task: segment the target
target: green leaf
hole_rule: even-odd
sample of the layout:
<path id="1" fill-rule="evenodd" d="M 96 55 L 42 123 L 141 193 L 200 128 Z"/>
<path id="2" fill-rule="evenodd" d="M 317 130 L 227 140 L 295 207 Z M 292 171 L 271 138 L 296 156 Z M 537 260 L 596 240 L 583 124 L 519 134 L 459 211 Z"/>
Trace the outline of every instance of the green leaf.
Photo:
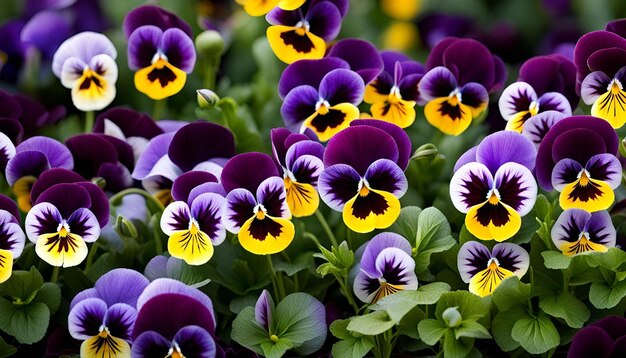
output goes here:
<path id="1" fill-rule="evenodd" d="M 406 238 L 410 241 L 417 239 L 417 222 L 419 217 L 422 210 L 421 208 L 414 206 L 406 206 L 401 209 L 400 214 L 398 218 L 395 222 L 389 229 L 389 231 L 396 233 Z"/>
<path id="2" fill-rule="evenodd" d="M 292 349 L 293 345 L 289 340 L 285 339 L 279 339 L 275 342 L 271 341 L 267 342 L 261 344 L 261 348 L 265 356 L 269 358 L 280 358 L 285 354 L 287 350 Z"/>
<path id="3" fill-rule="evenodd" d="M 530 317 L 525 317 L 517 321 L 513 326 L 511 334 L 512 338 L 518 342 L 525 350 L 532 354 L 542 354 L 556 347 L 560 344 L 560 338 L 559 333 L 547 314 L 540 311 L 536 318 Z"/>
<path id="4" fill-rule="evenodd" d="M 531 293 L 531 288 L 530 284 L 525 284 L 521 282 L 517 276 L 511 276 L 500 283 L 493 293 L 492 298 L 494 302 L 500 311 L 505 311 L 516 305 L 522 304 L 526 304 L 526 302 L 529 298 Z"/>
<path id="5" fill-rule="evenodd" d="M 612 247 L 606 253 L 595 252 L 588 254 L 589 264 L 593 267 L 600 266 L 612 271 L 617 271 L 621 267 L 626 265 L 626 252 L 618 248 Z"/>
<path id="6" fill-rule="evenodd" d="M 44 337 L 48 327 L 50 316 L 50 312 L 47 306 L 43 303 L 37 302 L 33 302 L 27 305 L 16 306 L 4 299 L 0 299 L 0 329 L 5 332 L 15 337 L 21 344 L 32 344 L 39 341 Z"/>
<path id="7" fill-rule="evenodd" d="M 255 312 L 254 307 L 246 307 L 239 313 L 233 322 L 232 326 L 231 337 L 233 340 L 245 347 L 259 354 L 263 353 L 263 349 L 261 348 L 261 344 L 268 343 L 273 343 L 271 340 L 268 332 L 255 321 Z"/>
<path id="8" fill-rule="evenodd" d="M 418 325 L 418 330 L 420 338 L 423 342 L 431 346 L 435 345 L 442 338 L 446 332 L 448 328 L 443 322 L 433 319 L 425 319 L 420 321 Z"/>
<path id="9" fill-rule="evenodd" d="M 461 325 L 453 329 L 454 331 L 455 337 L 457 340 L 462 337 L 486 339 L 492 338 L 488 330 L 484 326 L 477 322 L 470 320 L 464 320 Z"/>
<path id="10" fill-rule="evenodd" d="M 58 309 L 60 305 L 61 301 L 61 291 L 58 285 L 50 282 L 46 282 L 37 292 L 35 297 L 32 302 L 39 302 L 43 303 L 47 306 L 49 310 L 51 315 L 55 313 Z"/>
<path id="11" fill-rule="evenodd" d="M 323 305 L 311 295 L 304 293 L 293 293 L 284 298 L 276 307 L 273 318 L 276 323 L 276 335 L 281 339 L 287 339 L 292 343 L 294 348 L 299 348 L 299 352 L 304 355 L 310 354 L 318 350 L 323 344 L 326 338 L 327 328 L 325 318 L 325 310 Z"/>
<path id="12" fill-rule="evenodd" d="M 472 317 L 476 320 L 489 314 L 490 306 L 489 298 L 482 298 L 465 290 L 459 290 L 461 291 L 447 292 L 443 294 L 437 303 L 435 313 L 438 319 L 442 320 L 442 315 L 445 310 L 450 307 L 457 307 L 464 321 Z"/>
<path id="13" fill-rule="evenodd" d="M 589 292 L 589 300 L 597 309 L 606 309 L 615 307 L 626 295 L 626 281 L 619 281 L 611 286 L 604 282 L 595 282 L 591 284 Z"/>
<path id="14" fill-rule="evenodd" d="M 448 330 L 445 335 L 443 345 L 444 356 L 447 358 L 466 358 L 472 349 L 473 348 L 474 340 L 473 338 L 464 337 L 457 340 L 452 330 Z"/>
<path id="15" fill-rule="evenodd" d="M 554 251 L 545 251 L 541 253 L 544 259 L 544 263 L 547 268 L 557 270 L 567 269 L 569 267 L 572 260 L 572 257 L 564 255 L 564 254 L 558 251 Z"/>
<path id="16" fill-rule="evenodd" d="M 391 320 L 399 323 L 404 316 L 415 307 L 418 305 L 427 305 L 436 303 L 443 293 L 449 291 L 450 287 L 447 283 L 439 282 L 429 284 L 419 287 L 419 289 L 415 291 L 402 291 L 395 294 L 386 296 L 377 302 L 375 305 L 371 306 L 371 310 L 385 310 L 388 314 Z"/>
<path id="17" fill-rule="evenodd" d="M 340 358 L 360 358 L 365 356 L 371 349 L 374 345 L 370 337 L 361 335 L 361 334 L 351 332 L 347 329 L 350 319 L 344 320 L 337 320 L 332 323 L 329 328 L 331 332 L 335 337 L 341 339 L 332 346 L 332 356 Z"/>
<path id="18" fill-rule="evenodd" d="M 371 313 L 353 318 L 348 325 L 347 330 L 365 335 L 375 335 L 380 334 L 388 330 L 394 326 L 396 322 L 390 318 L 388 314 L 384 311 L 376 311 Z"/>
<path id="19" fill-rule="evenodd" d="M 563 292 L 556 295 L 550 295 L 541 297 L 539 303 L 539 307 L 548 314 L 554 317 L 564 319 L 569 326 L 573 328 L 581 328 L 586 321 L 590 318 L 590 312 L 584 303 L 577 299 L 575 296 L 568 292 Z"/>
<path id="20" fill-rule="evenodd" d="M 17 352 L 17 349 L 13 346 L 6 343 L 4 339 L 0 336 L 0 358 L 5 358 L 14 356 Z"/>
<path id="21" fill-rule="evenodd" d="M 314 266 L 313 253 L 311 252 L 306 252 L 296 257 L 293 261 L 289 262 L 282 260 L 277 260 L 273 262 L 273 266 L 276 271 L 285 272 L 288 276 L 292 276 L 299 272 L 310 268 Z"/>
<path id="22" fill-rule="evenodd" d="M 527 318 L 530 317 L 524 308 L 515 306 L 510 309 L 505 311 L 501 311 L 496 314 L 492 322 L 492 331 L 494 340 L 503 351 L 508 352 L 515 350 L 521 345 L 519 343 L 511 337 L 513 327 L 515 323 L 523 318 Z"/>
<path id="23" fill-rule="evenodd" d="M 418 307 L 412 309 L 414 310 L 409 311 L 397 325 L 397 330 L 399 334 L 405 335 L 417 340 L 420 339 L 418 328 L 418 323 L 426 317 L 425 313 Z"/>
<path id="24" fill-rule="evenodd" d="M 451 235 L 451 229 L 446 217 L 441 211 L 433 207 L 430 207 L 425 209 L 420 213 L 417 224 L 416 251 L 415 259 L 416 263 L 416 268 L 415 270 L 418 274 L 423 273 L 429 273 L 428 268 L 430 265 L 431 256 L 433 253 L 442 252 L 450 248 L 456 244 L 456 240 Z"/>
<path id="25" fill-rule="evenodd" d="M 35 267 L 31 267 L 30 271 L 14 271 L 9 279 L 0 285 L 0 296 L 9 296 L 14 300 L 22 303 L 26 303 L 31 301 L 39 288 L 44 284 L 43 278 Z"/>

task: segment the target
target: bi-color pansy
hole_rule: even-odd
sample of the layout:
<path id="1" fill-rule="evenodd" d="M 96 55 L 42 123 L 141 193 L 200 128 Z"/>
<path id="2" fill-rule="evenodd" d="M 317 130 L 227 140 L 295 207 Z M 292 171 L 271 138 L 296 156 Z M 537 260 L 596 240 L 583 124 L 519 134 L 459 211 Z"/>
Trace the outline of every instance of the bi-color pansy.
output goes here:
<path id="1" fill-rule="evenodd" d="M 218 348 L 214 337 L 216 326 L 215 316 L 211 299 L 199 290 L 172 279 L 162 278 L 155 280 L 148 285 L 137 300 L 137 316 L 132 333 L 132 357 L 142 358 L 161 357 L 215 357 Z"/>
<path id="2" fill-rule="evenodd" d="M 572 256 L 580 253 L 591 252 L 606 252 L 610 247 L 614 247 L 616 243 L 616 230 L 612 223 L 610 214 L 605 211 L 601 211 L 590 213 L 581 209 L 570 209 L 564 211 L 555 222 L 551 232 L 551 236 L 555 246 L 567 256 Z"/>
<path id="3" fill-rule="evenodd" d="M 235 156 L 229 160 L 222 171 L 221 182 L 224 188 L 228 193 L 226 197 L 226 205 L 222 218 L 223 223 L 227 230 L 237 235 L 240 243 L 244 249 L 255 254 L 263 255 L 277 253 L 287 248 L 291 243 L 295 235 L 295 229 L 293 224 L 290 220 L 292 216 L 287 203 L 285 186 L 283 179 L 280 175 L 272 158 L 267 154 L 255 152 L 250 152 Z"/>
<path id="4" fill-rule="evenodd" d="M 538 149 L 536 172 L 536 176 L 540 186 L 545 190 L 556 189 L 560 191 L 560 204 L 563 209 L 574 208 L 584 209 L 588 211 L 595 211 L 607 209 L 614 202 L 614 194 L 613 190 L 619 186 L 621 179 L 621 165 L 616 156 L 619 142 L 616 132 L 609 123 L 596 117 L 588 116 L 574 116 L 562 119 L 553 125 L 545 136 Z"/>
<path id="5" fill-rule="evenodd" d="M 267 36 L 270 46 L 277 57 L 282 61 L 289 64 L 301 59 L 321 59 L 325 55 L 327 47 L 326 43 L 332 41 L 339 34 L 342 18 L 347 12 L 350 2 L 346 0 L 311 0 L 295 10 L 284 10 L 280 8 L 275 8 L 267 14 L 266 19 L 271 25 L 267 30 Z"/>
<path id="6" fill-rule="evenodd" d="M 116 94 L 115 84 L 118 76 L 118 69 L 115 60 L 117 53 L 113 43 L 103 34 L 91 32 L 82 32 L 67 39 L 58 49 L 54 55 L 52 65 L 52 71 L 61 81 L 64 86 L 72 90 L 72 100 L 77 109 L 84 111 L 102 110 L 112 102 Z"/>
<path id="7" fill-rule="evenodd" d="M 360 113 L 357 107 L 363 99 L 365 88 L 363 79 L 356 73 L 350 70 L 341 68 L 332 70 L 323 76 L 317 88 L 309 85 L 301 85 L 290 90 L 284 99 L 281 109 L 281 113 L 286 127 L 296 132 L 303 133 L 307 130 L 311 130 L 321 141 L 327 141 L 333 136 L 350 125 L 350 122 L 358 118 Z"/>
<path id="8" fill-rule="evenodd" d="M 81 357 L 88 357 L 127 358 L 131 357 L 131 350 L 130 346 L 134 324 L 137 317 L 137 300 L 149 282 L 142 274 L 129 269 L 119 268 L 103 274 L 96 282 L 94 288 L 90 288 L 77 294 L 71 302 L 68 318 L 68 330 L 72 337 L 82 342 L 80 351 Z"/>
<path id="9" fill-rule="evenodd" d="M 488 136 L 476 147 L 471 149 L 459 158 L 455 166 L 455 171 L 450 184 L 450 194 L 453 204 L 459 211 L 466 213 L 465 224 L 469 232 L 480 239 L 503 241 L 515 235 L 521 227 L 521 218 L 532 210 L 537 197 L 537 185 L 532 173 L 535 163 L 535 148 L 532 142 L 519 133 L 508 131 L 501 131 Z"/>
<path id="10" fill-rule="evenodd" d="M 417 86 L 424 74 L 424 68 L 420 63 L 411 60 L 405 55 L 397 52 L 385 51 L 380 54 L 384 63 L 384 71 L 373 81 L 367 85 L 365 92 L 364 101 L 371 104 L 370 109 L 371 115 L 375 118 L 387 121 L 397 125 L 403 128 L 410 126 L 415 119 L 416 115 L 414 107 L 419 99 L 419 92 Z"/>
<path id="11" fill-rule="evenodd" d="M 417 290 L 418 282 L 415 272 L 415 262 L 412 256 L 412 248 L 409 242 L 403 237 L 394 233 L 381 233 L 372 238 L 367 244 L 362 254 L 358 272 L 354 282 L 354 294 L 362 301 L 366 303 L 375 303 L 383 297 L 405 290 Z"/>
<path id="12" fill-rule="evenodd" d="M 134 83 L 137 90 L 156 100 L 169 97 L 177 93 L 184 87 L 188 73 L 193 70 L 196 59 L 196 54 L 192 36 L 191 27 L 174 14 L 155 6 L 147 5 L 132 10 L 124 19 L 124 31 L 128 41 L 128 62 L 131 70 L 136 71 L 134 77 Z"/>
<path id="13" fill-rule="evenodd" d="M 271 138 L 274 157 L 279 170 L 283 175 L 287 203 L 293 216 L 298 217 L 310 216 L 316 211 L 319 205 L 319 196 L 317 192 L 317 184 L 319 175 L 324 168 L 323 160 L 324 146 L 302 134 L 295 134 L 284 128 L 277 128 L 271 130 Z"/>
<path id="14" fill-rule="evenodd" d="M 411 143 L 406 133 L 399 126 L 379 120 L 358 120 L 330 140 L 324 154 L 325 169 L 320 176 L 318 186 L 322 200 L 331 208 L 342 213 L 344 223 L 353 231 L 363 233 L 386 228 L 392 225 L 400 214 L 400 198 L 407 192 L 408 184 L 404 171 L 408 165 L 411 149 Z"/>
<path id="15" fill-rule="evenodd" d="M 168 245 L 168 251 L 172 256 L 183 260 L 190 265 L 201 265 L 209 261 L 213 254 L 215 246 L 221 244 L 227 235 L 221 220 L 226 203 L 216 177 L 209 173 L 201 171 L 190 171 L 177 178 L 172 187 L 172 195 L 175 201 L 167 206 L 161 218 L 160 226 L 162 231 L 169 236 Z M 214 187 L 206 187 L 205 184 L 213 184 Z"/>
<path id="16" fill-rule="evenodd" d="M 14 201 L 7 197 L 0 194 L 0 283 L 4 282 L 10 278 L 13 268 L 13 261 L 19 257 L 22 253 L 24 248 L 26 236 L 23 231 L 20 225 L 20 218 L 18 209 Z"/>
<path id="17" fill-rule="evenodd" d="M 518 245 L 510 243 L 499 243 L 495 245 L 491 251 L 485 246 L 479 242 L 473 241 L 469 241 L 461 246 L 457 258 L 457 263 L 460 275 L 463 281 L 469 284 L 469 291 L 482 297 L 490 295 L 498 286 L 503 280 L 514 275 L 520 278 L 524 276 L 528 269 L 530 260 L 528 252 Z"/>
<path id="18" fill-rule="evenodd" d="M 92 183 L 84 181 L 80 182 L 55 184 L 42 191 L 36 198 L 33 196 L 34 205 L 27 215 L 25 221 L 26 233 L 30 241 L 35 244 L 35 251 L 40 258 L 52 266 L 65 267 L 70 267 L 78 265 L 86 258 L 88 252 L 87 243 L 96 241 L 99 237 L 101 229 L 109 222 L 109 207 L 108 200 L 105 194 L 99 187 Z"/>
<path id="19" fill-rule="evenodd" d="M 425 104 L 424 111 L 427 121 L 445 134 L 454 135 L 459 135 L 467 129 L 474 118 L 478 117 L 487 107 L 490 93 L 501 87 L 506 77 L 506 72 L 503 62 L 497 57 L 491 54 L 487 48 L 478 41 L 470 39 L 446 38 L 438 43 L 429 56 L 426 62 L 426 73 L 420 81 L 418 87 L 420 95 Z"/>

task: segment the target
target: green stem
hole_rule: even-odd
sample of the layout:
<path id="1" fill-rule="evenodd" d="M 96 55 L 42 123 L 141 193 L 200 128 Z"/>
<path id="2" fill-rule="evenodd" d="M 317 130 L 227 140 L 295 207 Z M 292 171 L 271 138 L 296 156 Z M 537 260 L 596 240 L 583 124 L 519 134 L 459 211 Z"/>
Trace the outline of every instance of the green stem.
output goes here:
<path id="1" fill-rule="evenodd" d="M 155 198 L 144 190 L 136 188 L 130 188 L 122 191 L 112 196 L 108 201 L 113 204 L 116 202 L 121 200 L 124 196 L 132 194 L 137 194 L 143 196 L 146 200 L 150 201 L 155 205 L 162 211 L 165 209 L 162 203 Z"/>
<path id="2" fill-rule="evenodd" d="M 93 111 L 89 111 L 85 112 L 85 133 L 91 133 L 93 128 L 95 116 L 95 112 Z"/>
<path id="3" fill-rule="evenodd" d="M 283 281 L 281 275 L 277 275 L 272 262 L 271 255 L 266 255 L 268 264 L 271 274 L 273 287 L 277 301 L 282 301 L 286 295 Z"/>
<path id="4" fill-rule="evenodd" d="M 53 268 L 50 280 L 51 283 L 56 283 L 58 280 L 60 272 L 60 267 L 58 266 L 53 267 Z"/>
<path id="5" fill-rule="evenodd" d="M 220 62 L 219 58 L 216 60 L 207 60 L 205 65 L 204 82 L 204 88 L 215 90 L 216 82 L 216 78 L 217 72 L 219 68 Z"/>
<path id="6" fill-rule="evenodd" d="M 86 264 L 85 271 L 89 271 L 93 263 L 94 258 L 99 246 L 98 241 L 94 242 L 88 255 L 86 260 Z"/>
<path id="7" fill-rule="evenodd" d="M 159 120 L 163 116 L 166 111 L 167 105 L 167 99 L 164 99 L 160 100 L 155 100 L 153 111 L 153 119 L 155 120 Z"/>
<path id="8" fill-rule="evenodd" d="M 343 295 L 344 295 L 354 310 L 355 314 L 359 313 L 359 308 L 354 299 L 351 290 L 347 287 L 349 287 L 348 280 L 347 276 L 341 277 L 339 277 L 335 275 L 335 277 L 339 284 Z"/>
<path id="9" fill-rule="evenodd" d="M 320 223 L 325 232 L 329 238 L 333 247 L 337 248 L 339 246 L 337 240 L 329 226 L 326 220 L 323 216 L 319 210 L 315 210 L 315 215 Z"/>

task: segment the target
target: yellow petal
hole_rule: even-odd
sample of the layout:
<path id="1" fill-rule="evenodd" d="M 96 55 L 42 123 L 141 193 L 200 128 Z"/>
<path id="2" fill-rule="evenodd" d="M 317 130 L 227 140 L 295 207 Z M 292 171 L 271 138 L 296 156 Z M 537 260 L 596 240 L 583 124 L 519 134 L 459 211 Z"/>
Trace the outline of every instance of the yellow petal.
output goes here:
<path id="1" fill-rule="evenodd" d="M 134 83 L 137 90 L 145 94 L 152 99 L 157 100 L 166 98 L 176 94 L 184 87 L 187 74 L 183 71 L 175 67 L 163 59 L 159 59 L 155 63 L 148 67 L 141 69 L 135 73 L 134 79 Z"/>
<path id="2" fill-rule="evenodd" d="M 70 267 L 79 265 L 86 257 L 88 252 L 87 245 L 79 235 L 68 233 L 64 236 L 54 233 L 48 234 L 40 235 L 36 243 L 36 252 L 39 257 L 50 265 L 60 267 Z"/>
<path id="3" fill-rule="evenodd" d="M 479 272 L 475 275 L 472 278 L 469 285 L 469 291 L 479 296 L 484 297 L 490 295 L 503 280 L 508 277 L 515 275 L 510 271 L 493 264 L 486 269 Z"/>
<path id="4" fill-rule="evenodd" d="M 32 185 L 33 185 L 37 178 L 33 176 L 24 176 L 17 180 L 14 184 L 12 189 L 14 194 L 17 198 L 17 203 L 19 208 L 24 212 L 28 212 L 32 207 L 30 197 Z"/>
<path id="5" fill-rule="evenodd" d="M 414 121 L 416 116 L 416 112 L 414 107 L 416 103 L 415 101 L 407 101 L 399 99 L 395 101 L 395 103 L 387 101 L 374 103 L 371 107 L 371 112 L 373 117 L 379 119 L 395 124 L 403 128 L 409 127 Z"/>
<path id="6" fill-rule="evenodd" d="M 442 97 L 431 100 L 424 108 L 425 117 L 430 124 L 437 128 L 442 132 L 449 135 L 458 135 L 464 132 L 469 126 L 472 120 L 472 107 L 459 103 L 452 105 L 447 101 L 449 101 L 448 97 Z M 452 116 L 446 109 L 450 107 L 454 108 L 455 112 Z"/>
<path id="7" fill-rule="evenodd" d="M 13 253 L 8 250 L 4 250 L 0 249 L 0 283 L 7 281 L 10 277 L 12 273 L 13 261 Z"/>
<path id="8" fill-rule="evenodd" d="M 302 6 L 306 1 L 307 0 L 282 0 L 278 3 L 278 7 L 284 10 L 290 11 L 295 10 Z"/>
<path id="9" fill-rule="evenodd" d="M 527 111 L 523 111 L 517 113 L 507 121 L 506 130 L 515 131 L 519 133 L 522 133 L 523 127 L 525 123 L 530 117 L 529 112 Z"/>
<path id="10" fill-rule="evenodd" d="M 508 219 L 504 224 L 495 225 L 492 219 L 484 226 L 478 219 L 478 213 L 481 208 L 486 205 L 494 205 L 487 201 L 485 202 L 471 207 L 466 216 L 465 221 L 466 227 L 468 231 L 478 238 L 484 240 L 490 240 L 503 241 L 515 235 L 521 227 L 521 216 L 511 207 L 501 202 L 496 205 L 502 205 L 501 209 L 506 210 Z"/>
<path id="11" fill-rule="evenodd" d="M 116 96 L 116 89 L 114 83 L 110 83 L 106 78 L 91 70 L 85 70 L 81 78 L 77 81 L 72 89 L 72 100 L 77 109 L 84 111 L 90 111 L 101 110 L 110 104 Z"/>
<path id="12" fill-rule="evenodd" d="M 560 249 L 565 256 L 572 256 L 576 254 L 587 252 L 606 252 L 609 250 L 606 246 L 590 241 L 587 237 L 583 235 L 578 241 L 572 242 L 566 242 L 561 245 Z"/>
<path id="13" fill-rule="evenodd" d="M 129 344 L 124 340 L 103 333 L 103 335 L 95 336 L 86 340 L 81 344 L 80 357 L 83 358 L 131 358 L 131 349 Z"/>
<path id="14" fill-rule="evenodd" d="M 277 57 L 282 61 L 289 64 L 302 59 L 322 59 L 326 51 L 326 44 L 323 39 L 301 28 L 279 25 L 269 26 L 266 33 L 270 46 Z"/>
<path id="15" fill-rule="evenodd" d="M 262 16 L 266 14 L 279 4 L 280 0 L 237 0 L 238 3 L 242 5 L 245 12 L 252 16 Z"/>
<path id="16" fill-rule="evenodd" d="M 359 233 L 367 233 L 377 229 L 384 229 L 389 227 L 396 221 L 399 216 L 401 207 L 399 199 L 389 192 L 369 189 L 369 193 L 365 195 L 358 194 L 347 202 L 344 207 L 342 215 L 345 224 L 352 230 Z M 375 205 L 367 205 L 372 203 L 375 199 Z"/>
<path id="17" fill-rule="evenodd" d="M 319 110 L 305 120 L 303 126 L 311 129 L 317 135 L 319 140 L 323 142 L 327 141 L 340 131 L 350 126 L 351 121 L 359 118 L 359 111 L 357 107 L 349 103 L 342 103 L 337 105 L 333 106 L 326 110 L 324 114 Z"/>
<path id="18" fill-rule="evenodd" d="M 396 285 L 390 284 L 386 282 L 382 282 L 381 287 L 377 290 L 375 295 L 373 298 L 371 303 L 373 304 L 375 303 L 384 297 L 401 291 L 404 290 L 404 285 Z"/>
<path id="19" fill-rule="evenodd" d="M 168 250 L 171 256 L 184 260 L 188 265 L 201 265 L 209 261 L 213 255 L 214 249 L 212 242 L 207 234 L 194 227 L 189 230 L 183 230 L 174 232 L 169 238 L 168 243 Z"/>
<path id="20" fill-rule="evenodd" d="M 303 217 L 312 215 L 317 209 L 319 205 L 319 196 L 314 187 L 310 184 L 296 182 L 292 181 L 288 178 L 285 178 L 286 196 L 287 203 L 293 216 L 298 217 Z"/>
<path id="21" fill-rule="evenodd" d="M 174 201 L 174 200 L 171 194 L 171 190 L 169 189 L 163 189 L 154 193 L 153 196 L 156 199 L 165 207 Z"/>
<path id="22" fill-rule="evenodd" d="M 385 93 L 379 92 L 379 89 L 377 87 L 378 80 L 376 79 L 366 85 L 364 97 L 364 102 L 372 104 L 379 102 L 383 102 L 388 99 L 389 93 Z"/>
<path id="23" fill-rule="evenodd" d="M 605 182 L 589 178 L 587 185 L 583 186 L 580 182 L 580 179 L 565 186 L 560 194 L 559 201 L 561 208 L 565 210 L 573 208 L 577 208 L 592 212 L 604 210 L 608 209 L 612 204 L 615 198 L 615 195 L 612 188 Z"/>
<path id="24" fill-rule="evenodd" d="M 266 215 L 263 219 L 257 219 L 256 216 L 249 219 L 243 224 L 238 234 L 239 241 L 243 248 L 252 253 L 262 255 L 277 253 L 282 251 L 288 247 L 292 241 L 295 235 L 295 229 L 293 223 L 287 219 L 271 217 Z"/>
<path id="25" fill-rule="evenodd" d="M 593 104 L 591 110 L 591 115 L 601 118 L 607 121 L 615 128 L 621 128 L 626 122 L 626 91 L 618 89 L 611 89 L 599 97 Z"/>

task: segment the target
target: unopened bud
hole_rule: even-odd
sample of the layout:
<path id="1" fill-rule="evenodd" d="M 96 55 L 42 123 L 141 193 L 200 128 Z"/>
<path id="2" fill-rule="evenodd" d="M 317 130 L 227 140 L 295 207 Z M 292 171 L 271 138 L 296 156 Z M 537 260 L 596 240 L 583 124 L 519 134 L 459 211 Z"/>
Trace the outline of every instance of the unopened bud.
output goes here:
<path id="1" fill-rule="evenodd" d="M 442 317 L 447 326 L 452 328 L 456 327 L 460 325 L 462 321 L 462 318 L 460 312 L 458 311 L 458 307 L 449 307 L 442 313 Z"/>
<path id="2" fill-rule="evenodd" d="M 219 32 L 212 30 L 206 30 L 201 33 L 196 37 L 195 41 L 195 45 L 198 55 L 203 58 L 210 59 L 219 59 L 223 53 L 225 45 L 222 37 Z"/>
<path id="3" fill-rule="evenodd" d="M 411 159 L 419 160 L 421 159 L 432 160 L 436 157 L 438 153 L 438 149 L 435 145 L 431 143 L 427 143 L 417 148 L 411 157 Z"/>
<path id="4" fill-rule="evenodd" d="M 120 215 L 116 218 L 115 228 L 116 232 L 121 236 L 127 238 L 135 239 L 139 236 L 136 228 L 134 224 L 129 220 Z"/>
<path id="5" fill-rule="evenodd" d="M 219 102 L 220 98 L 216 93 L 208 89 L 200 89 L 196 91 L 197 93 L 197 97 L 198 105 L 202 108 L 211 108 L 215 106 Z"/>

